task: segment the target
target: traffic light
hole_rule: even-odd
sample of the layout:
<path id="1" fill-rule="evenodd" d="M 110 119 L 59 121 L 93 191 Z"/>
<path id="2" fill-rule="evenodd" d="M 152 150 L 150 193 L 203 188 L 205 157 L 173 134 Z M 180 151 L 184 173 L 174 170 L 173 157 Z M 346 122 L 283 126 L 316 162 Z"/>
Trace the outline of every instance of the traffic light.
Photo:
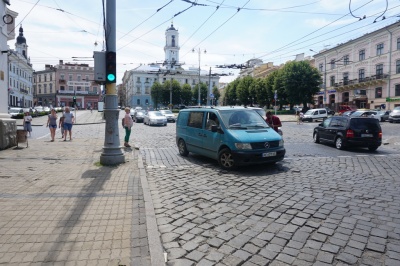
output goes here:
<path id="1" fill-rule="evenodd" d="M 106 54 L 106 83 L 116 83 L 116 52 L 114 52 L 108 51 Z"/>
<path id="2" fill-rule="evenodd" d="M 73 104 L 75 107 L 76 103 L 76 96 L 73 96 Z"/>

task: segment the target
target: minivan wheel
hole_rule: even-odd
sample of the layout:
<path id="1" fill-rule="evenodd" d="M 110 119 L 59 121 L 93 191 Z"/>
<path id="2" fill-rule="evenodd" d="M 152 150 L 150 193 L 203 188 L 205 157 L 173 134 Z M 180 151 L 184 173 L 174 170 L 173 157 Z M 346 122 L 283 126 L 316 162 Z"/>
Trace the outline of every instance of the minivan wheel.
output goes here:
<path id="1" fill-rule="evenodd" d="M 188 156 L 189 153 L 187 149 L 185 141 L 182 139 L 181 138 L 178 142 L 178 148 L 180 155 L 185 156 L 185 157 Z"/>
<path id="2" fill-rule="evenodd" d="M 368 147 L 369 151 L 376 151 L 378 148 L 378 146 L 370 146 Z"/>
<path id="3" fill-rule="evenodd" d="M 342 138 L 341 137 L 337 137 L 335 141 L 335 145 L 337 149 L 342 150 L 343 150 L 344 147 Z"/>
<path id="4" fill-rule="evenodd" d="M 319 136 L 317 132 L 315 132 L 313 136 L 314 143 L 320 143 L 320 141 Z"/>
<path id="5" fill-rule="evenodd" d="M 230 149 L 226 148 L 220 151 L 218 155 L 218 161 L 220 165 L 223 169 L 230 170 L 234 169 L 236 167 L 234 159 Z"/>

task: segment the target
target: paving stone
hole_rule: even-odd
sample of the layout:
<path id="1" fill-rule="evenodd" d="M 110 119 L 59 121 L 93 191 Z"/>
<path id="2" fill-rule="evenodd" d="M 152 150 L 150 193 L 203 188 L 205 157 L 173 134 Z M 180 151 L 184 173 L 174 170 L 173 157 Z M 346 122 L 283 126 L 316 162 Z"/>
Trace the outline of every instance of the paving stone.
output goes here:
<path id="1" fill-rule="evenodd" d="M 280 254 L 276 257 L 276 260 L 281 261 L 288 264 L 292 264 L 294 261 L 295 259 L 296 258 L 287 254 L 282 253 Z"/>
<path id="2" fill-rule="evenodd" d="M 385 262 L 385 266 L 396 266 L 400 265 L 400 260 L 388 259 L 386 259 Z"/>
<path id="3" fill-rule="evenodd" d="M 204 258 L 210 261 L 217 262 L 221 260 L 224 256 L 225 255 L 216 251 L 212 251 Z"/>
<path id="4" fill-rule="evenodd" d="M 315 258 L 315 256 L 307 253 L 300 253 L 297 257 L 297 259 L 306 261 L 310 263 L 310 262 L 314 262 Z"/>
<path id="5" fill-rule="evenodd" d="M 321 234 L 317 232 L 315 233 L 311 236 L 311 240 L 312 239 L 319 242 L 325 242 L 327 238 L 327 235 Z"/>
<path id="6" fill-rule="evenodd" d="M 275 234 L 267 232 L 263 232 L 256 237 L 258 238 L 265 241 L 270 241 L 275 235 Z"/>
<path id="7" fill-rule="evenodd" d="M 185 249 L 179 248 L 173 248 L 168 250 L 168 258 L 172 260 L 173 259 L 181 258 L 182 257 L 186 254 L 187 254 L 187 251 Z"/>
<path id="8" fill-rule="evenodd" d="M 277 237 L 275 237 L 269 242 L 272 244 L 276 244 L 280 246 L 285 246 L 288 241 L 285 239 Z"/>
<path id="9" fill-rule="evenodd" d="M 190 241 L 186 243 L 181 247 L 184 249 L 188 251 L 191 251 L 197 248 L 199 245 L 198 243 L 191 241 Z"/>
<path id="10" fill-rule="evenodd" d="M 332 236 L 334 234 L 334 230 L 329 228 L 324 227 L 320 227 L 317 232 L 325 235 Z"/>
<path id="11" fill-rule="evenodd" d="M 209 239 L 207 242 L 210 246 L 218 248 L 224 243 L 224 240 L 214 237 L 216 238 Z"/>
<path id="12" fill-rule="evenodd" d="M 235 252 L 235 248 L 232 247 L 226 244 L 222 245 L 218 250 L 220 252 L 224 254 L 229 254 L 233 253 L 234 250 Z"/>
<path id="13" fill-rule="evenodd" d="M 191 266 L 196 264 L 192 261 L 185 259 L 174 259 L 169 261 L 168 265 L 175 266 Z"/>
<path id="14" fill-rule="evenodd" d="M 270 261 L 271 260 L 269 260 L 264 257 L 260 255 L 256 254 L 257 255 L 254 255 L 250 258 L 249 262 L 253 263 L 257 265 L 268 265 Z"/>
<path id="15" fill-rule="evenodd" d="M 196 264 L 198 266 L 213 266 L 214 264 L 214 262 L 209 261 L 205 259 L 203 259 Z"/>
<path id="16" fill-rule="evenodd" d="M 221 261 L 226 265 L 234 266 L 239 265 L 241 265 L 243 262 L 244 261 L 239 258 L 232 255 L 230 255 L 228 256 Z"/>
<path id="17" fill-rule="evenodd" d="M 251 238 L 251 237 L 244 235 L 238 235 L 229 241 L 228 244 L 229 245 L 237 249 L 239 249 L 245 245 Z"/>
<path id="18" fill-rule="evenodd" d="M 243 247 L 243 251 L 244 250 L 252 254 L 257 254 L 257 253 L 260 249 L 260 248 L 252 244 L 247 244 Z"/>
<path id="19" fill-rule="evenodd" d="M 372 228 L 371 233 L 370 231 L 371 236 L 376 236 L 382 238 L 387 238 L 388 234 L 389 233 L 385 230 L 383 230 L 376 228 Z"/>
<path id="20" fill-rule="evenodd" d="M 334 257 L 334 255 L 330 253 L 322 251 L 320 251 L 317 256 L 317 261 L 320 261 L 325 263 L 332 264 Z"/>
<path id="21" fill-rule="evenodd" d="M 338 260 L 348 264 L 354 264 L 358 261 L 357 257 L 354 256 L 350 254 L 346 253 L 341 253 L 335 258 Z"/>
<path id="22" fill-rule="evenodd" d="M 340 248 L 340 247 L 335 245 L 326 243 L 327 244 L 323 244 L 321 250 L 336 254 L 337 253 L 339 252 Z"/>
<path id="23" fill-rule="evenodd" d="M 371 242 L 368 242 L 367 246 L 366 247 L 367 249 L 383 253 L 385 250 L 385 245 L 383 245 Z"/>
<path id="24" fill-rule="evenodd" d="M 350 240 L 347 244 L 347 246 L 352 247 L 357 249 L 362 250 L 364 249 L 366 244 L 364 243 L 353 240 Z"/>
<path id="25" fill-rule="evenodd" d="M 282 252 L 282 253 L 290 255 L 294 257 L 298 257 L 297 256 L 299 253 L 300 252 L 299 249 L 289 248 L 291 247 L 285 247 Z"/>
<path id="26" fill-rule="evenodd" d="M 250 253 L 243 250 L 238 250 L 232 254 L 234 255 L 232 256 L 235 256 L 243 260 L 244 261 L 246 261 L 250 256 L 251 258 L 251 254 Z"/>
<path id="27" fill-rule="evenodd" d="M 368 240 L 370 241 L 368 242 L 378 243 L 376 244 L 385 245 L 386 243 L 386 239 L 380 237 L 370 236 Z"/>
<path id="28" fill-rule="evenodd" d="M 265 248 L 260 250 L 259 255 L 260 255 L 269 260 L 274 260 L 275 258 L 278 254 L 278 253 L 268 249 Z"/>
<path id="29" fill-rule="evenodd" d="M 198 250 L 195 250 L 186 255 L 186 259 L 187 258 L 191 260 L 193 260 L 197 262 L 201 260 L 205 255 L 205 253 L 197 251 Z"/>

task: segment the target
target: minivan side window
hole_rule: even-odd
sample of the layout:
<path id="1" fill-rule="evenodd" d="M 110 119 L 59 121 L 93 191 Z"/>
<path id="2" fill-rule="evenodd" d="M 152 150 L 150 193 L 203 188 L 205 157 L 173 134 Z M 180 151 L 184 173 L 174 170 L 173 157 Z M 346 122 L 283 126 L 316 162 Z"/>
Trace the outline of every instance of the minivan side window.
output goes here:
<path id="1" fill-rule="evenodd" d="M 188 126 L 191 127 L 198 128 L 202 128 L 202 127 L 204 112 L 190 112 L 188 123 Z"/>
<path id="2" fill-rule="evenodd" d="M 320 114 L 326 114 L 326 110 L 320 110 L 320 112 L 319 110 Z"/>

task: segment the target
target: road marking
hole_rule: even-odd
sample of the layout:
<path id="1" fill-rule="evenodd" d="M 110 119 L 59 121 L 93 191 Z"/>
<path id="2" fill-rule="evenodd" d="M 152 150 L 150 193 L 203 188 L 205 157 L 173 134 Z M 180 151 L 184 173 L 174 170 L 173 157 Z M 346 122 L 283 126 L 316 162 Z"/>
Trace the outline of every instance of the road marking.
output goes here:
<path id="1" fill-rule="evenodd" d="M 51 133 L 47 133 L 47 134 L 41 137 L 35 139 L 40 139 L 48 137 L 50 134 Z"/>

